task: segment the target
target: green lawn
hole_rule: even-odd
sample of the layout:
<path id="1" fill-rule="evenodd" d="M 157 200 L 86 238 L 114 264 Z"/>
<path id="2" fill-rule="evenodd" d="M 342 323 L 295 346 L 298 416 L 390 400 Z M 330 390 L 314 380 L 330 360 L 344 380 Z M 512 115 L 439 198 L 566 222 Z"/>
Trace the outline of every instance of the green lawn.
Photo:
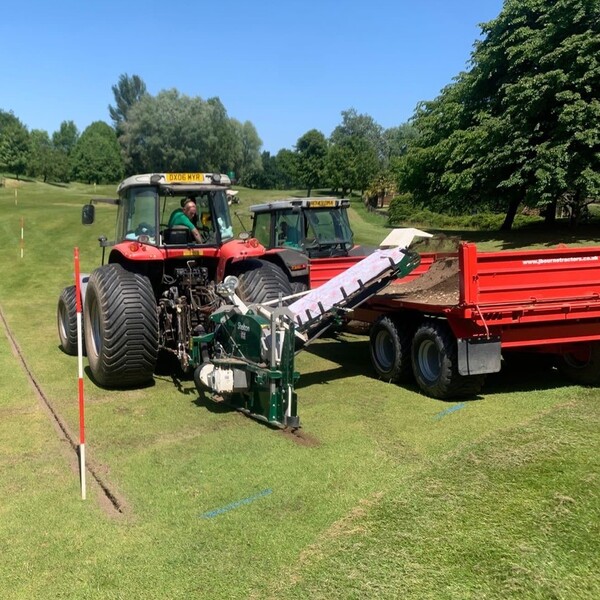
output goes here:
<path id="1" fill-rule="evenodd" d="M 192 381 L 160 374 L 149 388 L 126 391 L 103 391 L 86 378 L 88 456 L 96 469 L 125 502 L 124 515 L 107 514 L 93 489 L 84 503 L 79 496 L 79 483 L 69 446 L 58 438 L 0 328 L 0 515 L 0 597 L 5 598 L 487 598 L 595 598 L 600 596 L 599 564 L 598 439 L 600 391 L 566 384 L 555 371 L 509 371 L 490 377 L 479 400 L 450 404 L 423 397 L 414 387 L 398 387 L 373 378 L 365 337 L 348 334 L 323 340 L 297 358 L 299 411 L 308 442 L 302 444 L 222 406 L 199 399 Z M 55 310 L 61 288 L 71 283 L 73 247 L 81 248 L 82 270 L 91 271 L 101 260 L 96 238 L 114 231 L 114 207 L 99 205 L 94 226 L 80 226 L 80 208 L 87 197 L 115 194 L 114 185 L 96 189 L 79 185 L 62 188 L 29 182 L 18 188 L 0 188 L 0 306 L 38 382 L 74 433 L 77 429 L 77 360 L 58 349 Z M 355 208 L 352 222 L 361 243 L 377 243 L 387 231 Z M 240 210 L 261 200 L 261 192 L 241 190 Z M 518 242 L 490 234 L 481 242 L 506 247 Z M 25 223 L 24 259 L 20 259 L 20 219 Z"/>

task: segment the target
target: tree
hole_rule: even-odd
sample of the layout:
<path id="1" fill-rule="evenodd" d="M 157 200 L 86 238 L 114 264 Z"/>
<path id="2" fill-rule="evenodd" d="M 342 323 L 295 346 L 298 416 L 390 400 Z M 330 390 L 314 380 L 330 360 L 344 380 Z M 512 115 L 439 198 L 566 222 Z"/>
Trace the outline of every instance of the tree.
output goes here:
<path id="1" fill-rule="evenodd" d="M 32 130 L 30 133 L 30 151 L 27 169 L 27 173 L 34 177 L 42 178 L 44 182 L 53 177 L 54 157 L 55 152 L 52 143 L 48 134 L 45 130 Z"/>
<path id="2" fill-rule="evenodd" d="M 279 150 L 276 156 L 278 176 L 278 182 L 277 187 L 280 189 L 291 189 L 295 187 L 299 184 L 298 175 L 297 154 L 291 150 L 285 148 Z"/>
<path id="3" fill-rule="evenodd" d="M 340 188 L 344 190 L 358 189 L 364 191 L 384 164 L 385 146 L 382 134 L 382 128 L 369 115 L 359 115 L 355 109 L 350 109 L 342 112 L 342 123 L 335 128 L 330 136 L 331 150 L 335 149 L 332 156 L 328 161 L 328 171 L 334 188 Z"/>
<path id="4" fill-rule="evenodd" d="M 119 78 L 118 83 L 111 88 L 115 99 L 116 106 L 109 105 L 109 114 L 113 122 L 115 128 L 119 133 L 122 124 L 127 121 L 129 110 L 147 94 L 146 83 L 137 75 L 130 76 L 126 74 L 122 74 Z"/>
<path id="5" fill-rule="evenodd" d="M 122 133 L 119 137 L 128 172 L 169 171 L 204 171 L 227 172 L 236 169 L 241 177 L 246 170 L 260 168 L 259 150 L 261 141 L 250 121 L 242 124 L 228 117 L 226 109 L 217 97 L 205 101 L 199 97 L 190 97 L 179 93 L 176 89 L 160 91 L 155 97 L 146 94 L 129 112 L 127 121 L 122 124 Z"/>
<path id="6" fill-rule="evenodd" d="M 17 178 L 25 172 L 28 163 L 30 150 L 30 140 L 28 130 L 12 112 L 7 112 L 0 110 L 0 169 L 8 171 L 15 174 Z"/>
<path id="7" fill-rule="evenodd" d="M 59 129 L 52 134 L 52 145 L 58 150 L 64 152 L 65 156 L 69 156 L 73 150 L 79 137 L 79 132 L 74 122 L 72 121 L 65 121 L 61 122 Z"/>
<path id="8" fill-rule="evenodd" d="M 52 133 L 53 157 L 54 165 L 52 174 L 58 181 L 67 182 L 70 180 L 70 158 L 79 138 L 79 131 L 73 121 L 63 121 L 60 126 L 59 130 Z"/>
<path id="9" fill-rule="evenodd" d="M 212 161 L 208 153 L 209 143 L 209 122 L 204 100 L 182 96 L 176 89 L 160 91 L 155 97 L 146 95 L 130 110 L 128 120 L 122 124 L 122 134 L 119 139 L 126 161 L 127 172 L 194 171 L 207 169 Z"/>
<path id="10" fill-rule="evenodd" d="M 254 126 L 250 121 L 245 121 L 243 124 L 232 118 L 232 124 L 236 132 L 237 150 L 234 161 L 234 170 L 236 174 L 237 180 L 244 184 L 253 180 L 263 169 L 263 163 L 260 151 L 262 142 Z"/>
<path id="11" fill-rule="evenodd" d="M 296 144 L 297 164 L 297 172 L 299 180 L 307 189 L 307 197 L 311 195 L 311 190 L 315 187 L 322 183 L 325 175 L 326 159 L 328 150 L 327 141 L 323 133 L 315 129 L 312 129 L 299 138 Z"/>
<path id="12" fill-rule="evenodd" d="M 417 136 L 417 131 L 412 123 L 404 123 L 399 126 L 390 128 L 383 132 L 383 137 L 386 162 L 390 162 L 395 158 L 403 156 L 407 153 L 410 144 L 414 141 Z"/>
<path id="13" fill-rule="evenodd" d="M 119 181 L 123 176 L 123 163 L 120 153 L 115 130 L 103 121 L 96 121 L 86 128 L 79 138 L 73 151 L 71 162 L 73 179 L 88 183 L 111 183 Z"/>
<path id="14" fill-rule="evenodd" d="M 475 46 L 469 71 L 461 74 L 434 102 L 422 104 L 413 120 L 419 135 L 401 170 L 401 186 L 430 206 L 445 205 L 462 211 L 485 205 L 501 207 L 507 212 L 503 228 L 510 228 L 521 202 L 536 206 L 551 205 L 568 194 L 577 202 L 584 203 L 600 196 L 600 69 L 597 64 L 600 53 L 600 4 L 594 0 L 506 0 L 503 10 L 497 18 L 483 26 L 484 39 Z"/>
<path id="15" fill-rule="evenodd" d="M 356 179 L 354 157 L 351 148 L 346 145 L 332 145 L 329 150 L 326 163 L 326 176 L 329 183 L 333 190 L 337 191 L 339 190 L 342 196 L 346 196 L 347 192 L 351 190 Z"/>

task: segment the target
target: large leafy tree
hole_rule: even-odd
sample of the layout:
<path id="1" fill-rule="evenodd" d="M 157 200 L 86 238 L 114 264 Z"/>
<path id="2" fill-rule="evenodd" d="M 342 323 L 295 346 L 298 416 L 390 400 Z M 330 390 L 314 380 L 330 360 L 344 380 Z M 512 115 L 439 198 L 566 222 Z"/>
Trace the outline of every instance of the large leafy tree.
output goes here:
<path id="1" fill-rule="evenodd" d="M 383 165 L 386 154 L 382 128 L 368 115 L 358 114 L 354 108 L 342 112 L 342 123 L 335 128 L 330 137 L 331 148 L 327 168 L 333 188 L 345 190 L 357 189 L 364 191 Z"/>
<path id="2" fill-rule="evenodd" d="M 282 149 L 274 156 L 267 151 L 261 153 L 261 168 L 249 174 L 246 180 L 245 184 L 253 188 L 268 189 L 291 189 L 299 186 L 298 173 L 298 157 L 296 152 L 286 149 Z"/>
<path id="3" fill-rule="evenodd" d="M 354 183 L 357 181 L 356 170 L 356 161 L 350 145 L 345 144 L 343 145 L 332 145 L 329 150 L 327 157 L 326 166 L 327 179 L 333 190 L 340 191 L 343 196 L 354 187 Z"/>
<path id="4" fill-rule="evenodd" d="M 63 121 L 58 130 L 52 134 L 53 156 L 54 166 L 53 164 L 52 175 L 59 181 L 68 182 L 70 178 L 70 162 L 71 156 L 79 138 L 79 133 L 78 129 L 73 121 Z"/>
<path id="5" fill-rule="evenodd" d="M 117 83 L 111 87 L 115 101 L 115 106 L 109 105 L 109 114 L 118 133 L 120 133 L 122 124 L 127 121 L 129 110 L 147 94 L 146 83 L 137 75 L 121 74 Z"/>
<path id="6" fill-rule="evenodd" d="M 409 146 L 417 136 L 417 131 L 412 123 L 404 123 L 399 126 L 386 129 L 383 133 L 383 138 L 385 157 L 385 162 L 390 163 L 396 158 L 403 156 L 407 153 Z"/>
<path id="7" fill-rule="evenodd" d="M 475 46 L 470 70 L 460 75 L 435 101 L 423 104 L 418 110 L 414 122 L 420 135 L 401 169 L 401 184 L 423 203 L 458 211 L 485 205 L 495 206 L 507 211 L 503 228 L 510 228 L 520 203 L 552 206 L 559 198 L 570 197 L 576 207 L 600 196 L 600 6 L 596 0 L 506 0 L 501 15 L 483 26 L 484 39 Z"/>
<path id="8" fill-rule="evenodd" d="M 91 183 L 110 183 L 115 182 L 122 178 L 124 169 L 115 130 L 103 121 L 96 121 L 86 128 L 79 138 L 71 156 L 72 175 L 75 180 Z"/>
<path id="9" fill-rule="evenodd" d="M 307 196 L 310 196 L 313 188 L 321 184 L 324 180 L 327 154 L 328 148 L 327 141 L 324 134 L 316 129 L 312 129 L 299 138 L 296 144 L 297 164 L 297 171 L 299 180 L 307 189 Z"/>
<path id="10" fill-rule="evenodd" d="M 276 160 L 278 175 L 278 188 L 283 189 L 290 189 L 299 185 L 298 168 L 298 158 L 296 153 L 289 149 L 284 148 L 279 150 L 276 156 Z"/>
<path id="11" fill-rule="evenodd" d="M 238 136 L 239 132 L 228 116 L 225 108 L 218 97 L 207 99 L 204 109 L 206 113 L 207 129 L 206 151 L 208 159 L 208 166 L 210 170 L 222 172 L 228 172 L 233 168 L 236 154 L 238 153 L 241 142 Z"/>
<path id="12" fill-rule="evenodd" d="M 30 147 L 30 135 L 24 124 L 11 112 L 7 112 L 0 110 L 0 170 L 5 170 L 15 174 L 19 179 L 19 176 L 25 173 L 29 159 Z"/>
<path id="13" fill-rule="evenodd" d="M 232 125 L 235 131 L 236 147 L 234 166 L 234 170 L 237 180 L 244 184 L 250 183 L 254 178 L 259 176 L 263 168 L 263 163 L 260 151 L 262 142 L 253 124 L 249 120 L 242 123 L 232 118 Z"/>
<path id="14" fill-rule="evenodd" d="M 69 156 L 75 147 L 76 144 L 79 137 L 79 132 L 77 127 L 71 119 L 70 121 L 63 121 L 60 125 L 59 129 L 52 134 L 52 144 L 57 150 L 62 151 L 67 156 Z"/>
<path id="15" fill-rule="evenodd" d="M 178 171 L 190 171 L 205 170 L 212 166 L 212 160 L 208 152 L 210 142 L 208 110 L 203 99 L 181 95 L 176 89 L 160 91 L 156 96 L 147 95 L 131 108 L 128 120 L 123 125 L 123 135 L 119 137 L 126 160 L 127 172 Z"/>
<path id="16" fill-rule="evenodd" d="M 128 172 L 169 171 L 212 171 L 227 172 L 237 169 L 242 176 L 246 169 L 259 168 L 260 162 L 259 148 L 261 143 L 251 123 L 240 124 L 229 118 L 224 107 L 218 98 L 212 98 L 206 101 L 200 98 L 180 94 L 176 89 L 160 91 L 156 96 L 145 95 L 129 112 L 127 121 L 122 124 L 122 134 L 119 138 Z"/>
<path id="17" fill-rule="evenodd" d="M 30 133 L 30 151 L 27 169 L 27 173 L 32 176 L 42 178 L 45 183 L 48 179 L 52 179 L 54 175 L 55 157 L 55 151 L 47 131 L 43 130 L 32 130 Z"/>

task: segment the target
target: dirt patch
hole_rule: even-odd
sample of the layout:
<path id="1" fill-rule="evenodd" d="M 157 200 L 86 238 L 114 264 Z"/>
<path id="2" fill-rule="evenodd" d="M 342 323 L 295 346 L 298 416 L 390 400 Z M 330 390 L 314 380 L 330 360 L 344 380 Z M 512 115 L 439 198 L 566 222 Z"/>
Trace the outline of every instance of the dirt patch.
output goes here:
<path id="1" fill-rule="evenodd" d="M 300 429 L 293 430 L 288 428 L 278 430 L 281 433 L 279 434 L 289 439 L 295 443 L 301 446 L 308 447 L 316 447 L 320 446 L 320 442 L 318 438 Z"/>
<path id="2" fill-rule="evenodd" d="M 447 305 L 456 305 L 459 301 L 459 265 L 457 257 L 447 257 L 434 262 L 426 273 L 406 283 L 393 283 L 386 287 L 378 296 L 395 298 L 410 302 L 417 302 L 426 304 Z"/>

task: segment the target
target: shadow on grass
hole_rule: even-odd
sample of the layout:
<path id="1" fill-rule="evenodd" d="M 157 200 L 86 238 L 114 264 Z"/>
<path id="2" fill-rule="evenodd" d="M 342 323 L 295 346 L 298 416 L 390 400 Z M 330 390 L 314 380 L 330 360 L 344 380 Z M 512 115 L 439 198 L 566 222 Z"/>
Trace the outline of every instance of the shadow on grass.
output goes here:
<path id="1" fill-rule="evenodd" d="M 222 414 L 226 413 L 237 412 L 235 408 L 225 402 L 213 400 L 209 394 L 205 392 L 198 393 L 195 387 L 193 388 L 196 393 L 196 398 L 191 402 L 200 408 L 204 408 L 210 412 L 216 414 Z"/>
<path id="2" fill-rule="evenodd" d="M 147 384 L 143 385 L 137 384 L 133 386 L 132 385 L 114 386 L 105 386 L 97 382 L 93 376 L 92 372 L 89 366 L 85 366 L 84 371 L 88 378 L 99 388 L 104 390 L 115 391 L 127 391 L 133 388 L 138 389 L 145 389 L 153 387 L 156 385 L 154 379 L 150 380 Z"/>
<path id="3" fill-rule="evenodd" d="M 69 188 L 69 184 L 67 183 L 61 182 L 57 182 L 47 181 L 46 184 L 53 187 L 68 188 Z"/>
<path id="4" fill-rule="evenodd" d="M 505 360 L 499 373 L 488 374 L 480 394 L 469 399 L 474 400 L 483 398 L 488 394 L 549 390 L 574 385 L 563 377 L 555 367 L 551 356 L 525 352 L 514 353 Z M 296 387 L 298 389 L 345 379 L 359 374 L 372 379 L 378 379 L 369 358 L 369 342 L 366 336 L 364 340 L 354 341 L 351 346 L 342 339 L 334 339 L 310 346 L 306 351 L 316 356 L 339 364 L 339 366 L 325 370 L 302 374 Z M 423 394 L 415 382 L 397 384 L 401 388 L 417 394 Z M 457 399 L 451 399 L 452 403 Z"/>
<path id="5" fill-rule="evenodd" d="M 508 360 L 504 360 L 501 371 L 487 375 L 483 394 L 496 394 L 516 392 L 528 392 L 555 389 L 574 385 L 565 379 L 554 366 L 552 357 L 548 355 L 521 353 L 515 353 Z"/>

